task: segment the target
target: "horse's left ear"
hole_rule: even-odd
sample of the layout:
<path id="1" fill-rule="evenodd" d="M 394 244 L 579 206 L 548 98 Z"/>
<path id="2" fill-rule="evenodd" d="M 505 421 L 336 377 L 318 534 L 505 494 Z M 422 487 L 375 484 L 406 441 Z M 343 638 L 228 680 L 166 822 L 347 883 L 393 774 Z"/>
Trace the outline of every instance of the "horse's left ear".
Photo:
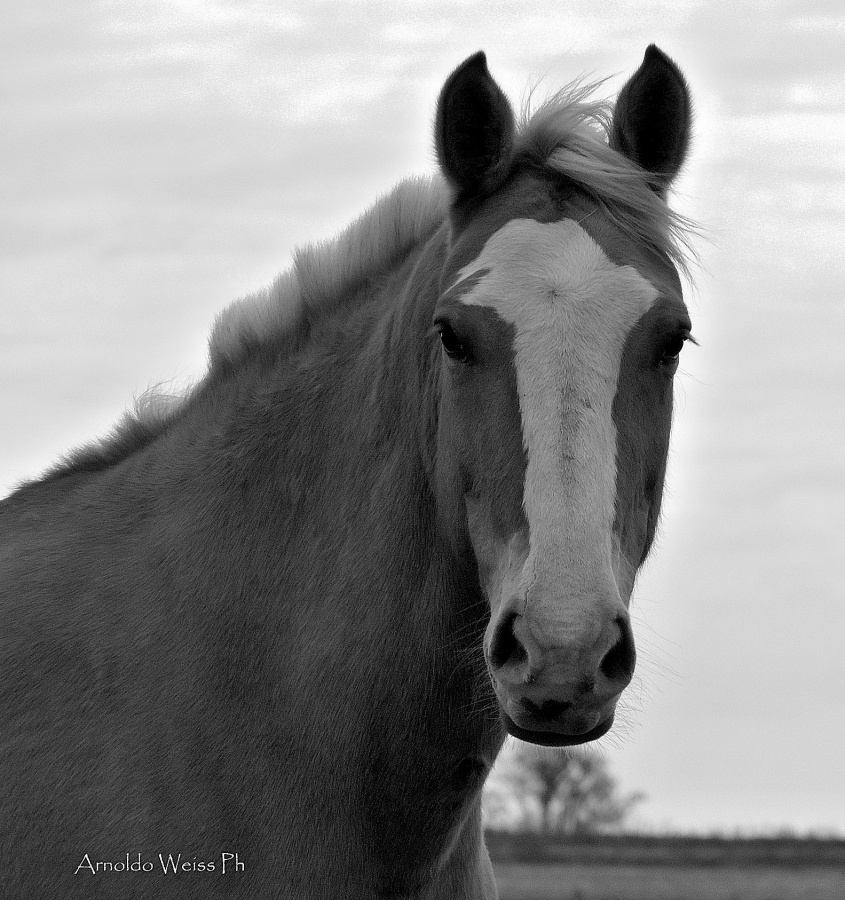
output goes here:
<path id="1" fill-rule="evenodd" d="M 615 106 L 610 139 L 611 146 L 653 175 L 653 186 L 660 194 L 664 193 L 681 168 L 688 148 L 691 129 L 691 101 L 684 76 L 674 62 L 653 44 L 647 48 L 642 64 L 621 90 Z"/>
<path id="2" fill-rule="evenodd" d="M 486 195 L 496 189 L 508 175 L 513 160 L 515 123 L 510 103 L 487 69 L 485 53 L 478 52 L 466 60 L 453 72 L 444 85 L 438 101 L 435 126 L 436 151 L 441 170 L 456 193 L 457 200 Z"/>

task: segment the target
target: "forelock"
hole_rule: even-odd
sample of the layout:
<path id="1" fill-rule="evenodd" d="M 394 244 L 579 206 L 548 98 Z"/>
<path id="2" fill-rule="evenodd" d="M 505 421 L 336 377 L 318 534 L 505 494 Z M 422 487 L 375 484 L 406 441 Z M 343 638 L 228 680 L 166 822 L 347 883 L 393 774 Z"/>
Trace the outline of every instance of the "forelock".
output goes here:
<path id="1" fill-rule="evenodd" d="M 637 243 L 670 259 L 680 271 L 689 274 L 690 261 L 696 257 L 691 242 L 697 231 L 692 222 L 672 209 L 653 187 L 649 173 L 610 147 L 609 140 L 612 118 L 612 103 L 595 96 L 604 82 L 574 81 L 532 110 L 529 101 L 522 110 L 517 139 L 517 148 L 522 157 L 569 179 L 596 200 L 607 215 L 624 233 Z"/>

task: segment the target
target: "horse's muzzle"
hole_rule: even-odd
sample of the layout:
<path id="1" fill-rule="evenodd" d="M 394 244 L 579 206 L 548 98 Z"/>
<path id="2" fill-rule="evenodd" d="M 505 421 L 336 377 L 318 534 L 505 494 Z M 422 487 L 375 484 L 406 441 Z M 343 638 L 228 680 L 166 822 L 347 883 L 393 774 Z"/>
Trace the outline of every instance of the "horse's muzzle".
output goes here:
<path id="1" fill-rule="evenodd" d="M 487 652 L 488 665 L 504 722 L 510 735 L 533 743 L 560 746 L 584 743 L 602 736 L 612 727 L 617 700 L 632 678 L 636 657 L 633 638 L 627 614 L 623 609 L 599 622 L 593 620 L 589 628 L 567 630 L 565 640 L 559 631 L 556 642 L 545 644 L 536 636 L 526 615 L 514 613 L 503 617 L 494 631 Z"/>

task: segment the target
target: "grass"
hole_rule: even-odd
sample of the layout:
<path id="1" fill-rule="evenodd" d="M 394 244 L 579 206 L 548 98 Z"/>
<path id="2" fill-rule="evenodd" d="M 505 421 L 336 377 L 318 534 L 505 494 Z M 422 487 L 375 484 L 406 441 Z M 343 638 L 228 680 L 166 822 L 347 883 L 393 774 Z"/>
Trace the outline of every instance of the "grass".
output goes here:
<path id="1" fill-rule="evenodd" d="M 843 900 L 845 896 L 845 868 L 827 866 L 787 868 L 782 866 L 751 865 L 746 867 L 701 865 L 623 865 L 499 862 L 494 864 L 501 900 Z"/>

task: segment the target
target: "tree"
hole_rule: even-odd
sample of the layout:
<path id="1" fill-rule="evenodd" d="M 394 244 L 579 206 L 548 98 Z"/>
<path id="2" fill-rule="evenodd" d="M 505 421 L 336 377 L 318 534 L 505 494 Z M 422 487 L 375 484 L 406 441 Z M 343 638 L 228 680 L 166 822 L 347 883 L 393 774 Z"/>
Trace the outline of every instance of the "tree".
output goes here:
<path id="1" fill-rule="evenodd" d="M 645 798 L 639 793 L 620 795 L 615 779 L 610 775 L 605 758 L 585 750 L 576 752 L 557 751 L 517 742 L 517 746 L 490 785 L 485 798 L 488 819 L 493 825 L 517 818 L 522 826 L 534 827 L 543 832 L 572 835 L 606 830 L 620 827 L 634 806 Z M 515 808 L 520 810 L 520 816 L 512 815 Z"/>

